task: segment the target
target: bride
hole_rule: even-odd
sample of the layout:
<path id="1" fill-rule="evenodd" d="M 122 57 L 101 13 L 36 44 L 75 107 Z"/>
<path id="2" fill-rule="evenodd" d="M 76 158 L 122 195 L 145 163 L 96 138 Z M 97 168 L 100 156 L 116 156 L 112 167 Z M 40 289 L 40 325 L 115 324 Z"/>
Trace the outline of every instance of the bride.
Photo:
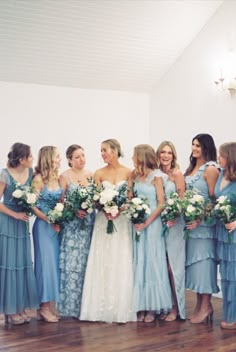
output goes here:
<path id="1" fill-rule="evenodd" d="M 107 234 L 106 230 L 107 220 L 112 217 L 99 210 L 96 217 L 90 250 L 85 277 L 82 300 L 80 320 L 126 323 L 129 321 L 136 321 L 136 314 L 133 308 L 133 275 L 132 246 L 131 223 L 124 215 L 120 214 L 112 219 L 113 220 L 117 231 L 112 234 Z M 122 155 L 120 145 L 118 141 L 114 139 L 109 139 L 101 143 L 101 155 L 104 161 L 107 165 L 95 172 L 94 179 L 98 186 L 102 184 L 105 188 L 115 186 L 117 190 L 122 184 L 127 183 L 131 174 L 131 170 L 120 164 L 118 159 Z"/>

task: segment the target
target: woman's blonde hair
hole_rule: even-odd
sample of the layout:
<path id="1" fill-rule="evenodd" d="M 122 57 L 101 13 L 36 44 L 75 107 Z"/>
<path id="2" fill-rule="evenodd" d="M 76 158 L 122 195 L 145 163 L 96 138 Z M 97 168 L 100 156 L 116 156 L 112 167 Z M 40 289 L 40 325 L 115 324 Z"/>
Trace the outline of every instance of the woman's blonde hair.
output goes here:
<path id="1" fill-rule="evenodd" d="M 225 175 L 229 181 L 236 181 L 236 142 L 228 142 L 230 143 L 225 143 L 220 146 L 219 149 L 219 155 L 226 159 L 226 163 L 225 170 L 226 175 Z"/>
<path id="2" fill-rule="evenodd" d="M 168 141 L 163 141 L 159 146 L 156 152 L 157 160 L 158 169 L 159 167 L 161 170 L 160 155 L 160 154 L 162 150 L 165 146 L 169 146 L 171 149 L 173 157 L 173 159 L 171 163 L 171 169 L 179 168 L 179 165 L 177 163 L 177 153 L 175 148 L 172 142 Z"/>
<path id="3" fill-rule="evenodd" d="M 136 177 L 137 175 L 146 176 L 148 175 L 148 170 L 153 170 L 158 168 L 157 163 L 156 154 L 154 150 L 151 145 L 145 144 L 139 144 L 141 145 L 136 145 L 134 148 L 134 161 L 135 165 L 134 176 Z"/>
<path id="4" fill-rule="evenodd" d="M 44 183 L 46 184 L 50 181 L 58 178 L 58 170 L 55 166 L 54 163 L 54 159 L 57 149 L 55 146 L 43 146 L 39 151 L 37 164 L 35 168 L 35 174 L 40 174 Z"/>
<path id="5" fill-rule="evenodd" d="M 115 139 L 108 139 L 104 141 L 103 140 L 102 144 L 105 143 L 103 144 L 108 144 L 113 151 L 117 151 L 118 157 L 119 159 L 119 157 L 123 157 L 123 154 L 121 150 L 121 146 L 119 142 Z"/>

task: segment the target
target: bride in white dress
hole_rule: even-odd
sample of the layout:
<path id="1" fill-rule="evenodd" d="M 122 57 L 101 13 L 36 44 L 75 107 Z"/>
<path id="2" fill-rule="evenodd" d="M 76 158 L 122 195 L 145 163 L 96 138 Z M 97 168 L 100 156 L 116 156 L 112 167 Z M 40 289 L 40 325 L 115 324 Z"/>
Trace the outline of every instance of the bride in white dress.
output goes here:
<path id="1" fill-rule="evenodd" d="M 130 321 L 136 321 L 136 314 L 133 308 L 133 258 L 131 223 L 123 214 L 119 215 L 113 219 L 117 231 L 112 234 L 107 234 L 106 230 L 108 217 L 103 211 L 99 211 L 96 217 L 86 272 L 83 290 L 80 320 L 111 322 L 115 322 L 124 323 Z M 96 171 L 94 175 L 94 180 L 98 185 L 102 185 L 106 188 L 116 186 L 117 189 L 130 178 L 131 170 L 119 163 L 118 159 L 121 155 L 120 143 L 112 138 L 103 142 L 101 148 L 101 154 L 106 166 Z"/>

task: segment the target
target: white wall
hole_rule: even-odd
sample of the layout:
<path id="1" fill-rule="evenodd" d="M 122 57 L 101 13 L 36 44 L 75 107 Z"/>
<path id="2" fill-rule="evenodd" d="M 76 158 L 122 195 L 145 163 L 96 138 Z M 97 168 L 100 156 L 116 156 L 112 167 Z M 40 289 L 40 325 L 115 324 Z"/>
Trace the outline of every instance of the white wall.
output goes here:
<path id="1" fill-rule="evenodd" d="M 38 149 L 44 145 L 55 145 L 59 148 L 62 158 L 61 172 L 67 167 L 65 151 L 70 144 L 75 143 L 82 145 L 85 149 L 87 160 L 87 166 L 91 171 L 103 166 L 100 155 L 100 146 L 103 139 L 116 138 L 121 143 L 125 157 L 121 162 L 132 168 L 131 158 L 134 145 L 141 143 L 147 143 L 149 139 L 149 97 L 145 94 L 127 92 L 90 90 L 19 83 L 0 82 L 0 92 L 1 102 L 0 106 L 1 130 L 0 168 L 5 167 L 7 154 L 12 144 L 18 141 L 31 145 L 36 164 Z"/>
<path id="2" fill-rule="evenodd" d="M 172 141 L 175 145 L 177 150 L 179 162 L 182 170 L 186 169 L 191 151 L 191 142 L 193 137 L 199 133 L 210 133 L 214 138 L 217 146 L 226 141 L 236 140 L 236 96 L 232 99 L 228 91 L 222 92 L 217 90 L 214 82 L 220 75 L 219 68 L 225 54 L 233 47 L 235 48 L 235 69 L 236 67 L 236 1 L 225 1 L 217 12 L 207 24 L 188 48 L 184 52 L 180 58 L 152 92 L 150 102 L 150 140 L 152 144 L 158 146 L 161 141 L 167 139 Z M 223 71 L 227 70 L 224 65 Z M 236 77 L 236 68 L 235 73 L 234 77 Z"/>

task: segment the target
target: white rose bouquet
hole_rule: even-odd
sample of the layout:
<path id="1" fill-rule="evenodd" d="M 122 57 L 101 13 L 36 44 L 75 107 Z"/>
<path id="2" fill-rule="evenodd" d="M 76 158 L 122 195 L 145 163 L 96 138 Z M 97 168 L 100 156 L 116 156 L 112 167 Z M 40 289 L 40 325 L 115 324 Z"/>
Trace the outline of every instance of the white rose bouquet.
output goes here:
<path id="1" fill-rule="evenodd" d="M 116 188 L 116 186 L 111 185 L 111 187 L 101 187 L 99 194 L 96 194 L 95 197 L 98 198 L 96 202 L 97 208 L 104 211 L 106 214 L 110 214 L 112 217 L 116 217 L 120 212 L 127 200 L 128 189 L 127 188 L 127 183 L 123 183 L 119 188 Z M 112 219 L 108 219 L 107 228 L 107 234 L 113 234 L 116 230 L 115 224 L 114 223 Z"/>
<path id="2" fill-rule="evenodd" d="M 62 203 L 58 202 L 53 209 L 50 209 L 47 215 L 48 221 L 52 224 L 58 225 L 61 224 L 64 219 L 64 214 L 63 209 L 64 211 L 64 205 Z"/>
<path id="3" fill-rule="evenodd" d="M 33 190 L 31 186 L 22 185 L 18 183 L 15 184 L 15 189 L 12 194 L 12 196 L 14 199 L 16 203 L 22 210 L 24 212 L 29 216 L 33 215 L 33 213 L 32 209 L 36 204 L 38 198 L 38 194 Z"/>
<path id="4" fill-rule="evenodd" d="M 226 224 L 232 222 L 236 220 L 236 200 L 234 196 L 231 200 L 229 197 L 225 196 L 220 196 L 220 197 L 216 199 L 216 202 L 213 211 L 214 216 L 217 218 L 225 225 Z M 229 242 L 232 242 L 232 233 L 228 231 L 228 238 Z"/>
<path id="5" fill-rule="evenodd" d="M 186 191 L 185 192 L 184 196 L 181 202 L 182 204 L 182 211 L 184 219 L 186 224 L 190 224 L 194 222 L 195 221 L 201 221 L 204 219 L 205 215 L 206 202 L 203 196 L 199 194 L 199 191 L 195 189 L 190 189 Z M 185 235 L 184 238 L 187 239 L 191 230 L 187 229 L 185 225 L 184 231 Z"/>
<path id="6" fill-rule="evenodd" d="M 182 202 L 177 192 L 171 192 L 168 198 L 165 202 L 164 209 L 161 214 L 161 218 L 163 223 L 163 228 L 162 233 L 163 237 L 168 231 L 169 228 L 167 224 L 169 222 L 167 221 L 172 221 L 181 216 L 182 212 Z"/>
<path id="7" fill-rule="evenodd" d="M 125 207 L 123 213 L 124 214 L 130 219 L 133 224 L 140 224 L 144 222 L 150 214 L 151 212 L 149 206 L 149 204 L 148 199 L 142 196 L 137 197 L 137 196 L 129 200 L 125 205 Z M 136 232 L 135 238 L 138 242 L 140 238 L 140 232 Z"/>

